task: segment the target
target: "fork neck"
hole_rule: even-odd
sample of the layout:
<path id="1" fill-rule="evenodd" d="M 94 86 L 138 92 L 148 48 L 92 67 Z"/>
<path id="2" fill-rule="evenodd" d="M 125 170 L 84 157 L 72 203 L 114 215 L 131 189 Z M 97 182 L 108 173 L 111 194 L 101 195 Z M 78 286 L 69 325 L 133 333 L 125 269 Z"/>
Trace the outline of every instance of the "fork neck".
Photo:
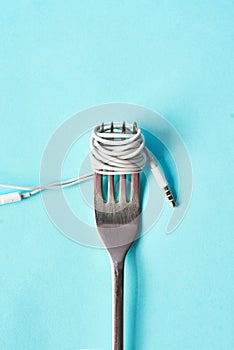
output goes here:
<path id="1" fill-rule="evenodd" d="M 108 252 L 112 261 L 114 266 L 118 266 L 121 267 L 124 263 L 125 258 L 128 251 L 131 245 L 132 244 L 127 244 L 129 245 L 125 245 L 117 247 L 108 248 Z"/>
<path id="2" fill-rule="evenodd" d="M 113 315 L 112 336 L 112 350 L 123 350 L 124 348 L 124 289 L 124 262 L 127 250 L 121 252 L 117 249 L 108 253 L 110 254 L 112 265 L 113 291 L 112 290 L 113 296 L 113 300 L 112 309 Z M 118 250 L 118 255 L 117 253 Z"/>

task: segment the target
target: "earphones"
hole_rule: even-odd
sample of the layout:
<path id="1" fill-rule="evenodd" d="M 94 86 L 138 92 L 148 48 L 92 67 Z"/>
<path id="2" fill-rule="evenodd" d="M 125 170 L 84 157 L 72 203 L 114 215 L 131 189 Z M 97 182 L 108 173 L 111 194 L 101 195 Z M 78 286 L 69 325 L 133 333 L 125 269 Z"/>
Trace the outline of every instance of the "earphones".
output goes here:
<path id="1" fill-rule="evenodd" d="M 176 204 L 163 172 L 152 153 L 145 145 L 145 140 L 140 128 L 138 128 L 136 122 L 131 125 L 124 122 L 121 124 L 112 122 L 109 124 L 102 123 L 101 126 L 97 126 L 93 129 L 90 141 L 90 145 L 91 149 L 90 158 L 91 165 L 93 172 L 85 175 L 41 186 L 33 187 L 27 187 L 1 183 L 0 187 L 18 190 L 19 191 L 0 195 L 0 205 L 17 202 L 47 190 L 55 190 L 59 188 L 64 188 L 71 187 L 93 178 L 95 172 L 105 175 L 115 175 L 141 173 L 148 160 L 153 175 L 158 184 L 164 191 L 166 196 L 174 208 Z"/>

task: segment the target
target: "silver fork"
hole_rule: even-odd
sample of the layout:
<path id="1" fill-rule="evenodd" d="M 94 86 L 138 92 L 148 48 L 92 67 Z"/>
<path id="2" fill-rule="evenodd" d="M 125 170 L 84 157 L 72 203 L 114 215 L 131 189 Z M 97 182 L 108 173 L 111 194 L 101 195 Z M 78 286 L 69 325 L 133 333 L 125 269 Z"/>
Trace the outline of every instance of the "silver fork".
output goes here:
<path id="1" fill-rule="evenodd" d="M 103 198 L 102 183 L 102 175 L 95 173 L 94 188 L 94 202 L 96 222 L 99 234 L 109 254 L 112 266 L 113 274 L 113 319 L 112 328 L 113 332 L 112 337 L 112 350 L 123 350 L 123 312 L 124 280 L 124 263 L 126 255 L 136 237 L 138 232 L 140 213 L 140 189 L 139 174 L 131 174 L 131 194 L 129 202 L 126 198 L 126 175 L 120 175 L 119 198 L 117 202 L 114 197 L 114 175 L 108 175 L 108 198 L 106 202 Z"/>

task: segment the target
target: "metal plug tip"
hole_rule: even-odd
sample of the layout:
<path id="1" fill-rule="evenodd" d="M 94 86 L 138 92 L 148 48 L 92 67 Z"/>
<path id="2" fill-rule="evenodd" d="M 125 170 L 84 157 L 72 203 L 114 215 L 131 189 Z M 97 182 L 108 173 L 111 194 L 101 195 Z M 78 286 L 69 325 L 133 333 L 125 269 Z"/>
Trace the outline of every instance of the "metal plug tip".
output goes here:
<path id="1" fill-rule="evenodd" d="M 167 185 L 165 188 L 164 186 L 164 191 L 168 199 L 171 203 L 174 208 L 176 205 L 174 198 L 171 192 L 168 187 Z"/>

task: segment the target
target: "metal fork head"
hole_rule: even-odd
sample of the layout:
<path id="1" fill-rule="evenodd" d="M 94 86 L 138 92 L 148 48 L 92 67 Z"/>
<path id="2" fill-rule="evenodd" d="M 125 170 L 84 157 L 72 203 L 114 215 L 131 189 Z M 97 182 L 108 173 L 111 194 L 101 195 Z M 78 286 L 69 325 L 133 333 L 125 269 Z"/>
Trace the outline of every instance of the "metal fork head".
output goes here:
<path id="1" fill-rule="evenodd" d="M 117 201 L 114 196 L 114 175 L 108 175 L 108 198 L 106 202 L 103 197 L 103 177 L 101 174 L 95 173 L 94 182 L 94 202 L 96 222 L 99 233 L 104 244 L 108 250 L 115 247 L 125 247 L 125 249 L 129 248 L 137 235 L 139 225 L 140 209 L 140 174 L 131 174 L 131 191 L 130 200 L 127 202 L 126 187 L 126 175 L 120 175 L 119 186 L 119 198 Z M 126 133 L 126 126 L 124 121 L 122 127 L 122 132 Z M 137 126 L 135 122 L 133 125 L 133 133 L 137 132 Z M 114 131 L 113 121 L 110 126 L 110 133 Z M 100 129 L 104 133 L 104 125 L 103 123 Z"/>
<path id="2" fill-rule="evenodd" d="M 131 174 L 131 191 L 130 200 L 127 202 L 126 193 L 126 175 L 120 175 L 119 188 L 119 200 L 117 201 L 114 196 L 114 175 L 108 175 L 108 198 L 106 202 L 103 197 L 103 177 L 101 174 L 95 173 L 94 182 L 94 203 L 96 222 L 99 233 L 104 244 L 107 249 L 116 247 L 125 246 L 129 248 L 137 236 L 139 224 L 140 212 L 140 174 Z"/>

